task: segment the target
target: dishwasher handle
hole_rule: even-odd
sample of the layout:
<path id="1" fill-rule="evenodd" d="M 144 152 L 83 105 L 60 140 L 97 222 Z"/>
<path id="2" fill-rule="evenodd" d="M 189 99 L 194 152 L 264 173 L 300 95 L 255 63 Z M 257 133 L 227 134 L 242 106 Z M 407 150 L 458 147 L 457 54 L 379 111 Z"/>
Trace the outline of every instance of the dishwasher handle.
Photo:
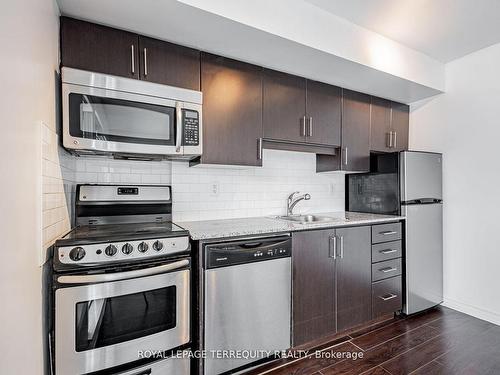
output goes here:
<path id="1" fill-rule="evenodd" d="M 245 240 L 225 242 L 205 245 L 205 269 L 215 268 L 275 259 L 277 258 L 290 257 L 292 248 L 290 236 L 282 237 L 251 239 L 253 240 Z"/>

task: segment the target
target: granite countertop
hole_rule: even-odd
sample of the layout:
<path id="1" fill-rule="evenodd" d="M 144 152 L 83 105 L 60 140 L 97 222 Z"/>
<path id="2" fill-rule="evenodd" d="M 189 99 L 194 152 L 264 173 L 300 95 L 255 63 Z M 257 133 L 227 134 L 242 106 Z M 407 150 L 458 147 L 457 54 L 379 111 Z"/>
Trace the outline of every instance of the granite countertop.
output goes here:
<path id="1" fill-rule="evenodd" d="M 215 220 L 176 222 L 176 224 L 189 231 L 192 239 L 197 240 L 221 238 L 273 233 L 299 231 L 304 230 L 347 226 L 378 223 L 391 222 L 406 219 L 402 216 L 373 214 L 368 213 L 346 212 L 332 212 L 328 213 L 317 213 L 318 216 L 323 216 L 334 217 L 334 221 L 310 223 L 303 224 L 279 219 L 275 216 Z"/>

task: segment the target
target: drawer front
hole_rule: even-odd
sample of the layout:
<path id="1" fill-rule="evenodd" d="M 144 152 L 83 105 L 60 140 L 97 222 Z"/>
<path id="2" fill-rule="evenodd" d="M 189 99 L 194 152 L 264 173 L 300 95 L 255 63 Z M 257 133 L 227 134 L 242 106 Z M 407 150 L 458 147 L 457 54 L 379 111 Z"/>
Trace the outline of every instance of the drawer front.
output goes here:
<path id="1" fill-rule="evenodd" d="M 372 226 L 372 243 L 376 243 L 387 242 L 396 240 L 400 240 L 402 237 L 402 223 L 390 223 L 388 224 L 381 224 Z"/>
<path id="2" fill-rule="evenodd" d="M 399 276 L 376 282 L 372 284 L 372 317 L 375 318 L 382 315 L 400 310 L 402 309 L 402 276 Z"/>
<path id="3" fill-rule="evenodd" d="M 373 282 L 392 277 L 402 275 L 402 263 L 401 258 L 386 261 L 372 264 L 372 282 Z"/>
<path id="4" fill-rule="evenodd" d="M 402 256 L 402 241 L 393 241 L 391 242 L 383 243 L 372 245 L 372 263 L 398 258 Z"/>

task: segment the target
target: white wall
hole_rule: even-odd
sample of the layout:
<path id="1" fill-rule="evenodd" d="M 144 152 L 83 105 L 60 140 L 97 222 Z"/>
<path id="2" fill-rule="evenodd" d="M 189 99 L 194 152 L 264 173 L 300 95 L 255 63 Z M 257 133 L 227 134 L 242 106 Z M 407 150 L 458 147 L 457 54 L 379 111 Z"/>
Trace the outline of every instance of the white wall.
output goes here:
<path id="1" fill-rule="evenodd" d="M 449 306 L 484 319 L 500 324 L 500 293 L 498 289 L 500 282 L 500 247 L 498 238 L 500 205 L 499 187 L 500 183 L 500 75 L 498 71 L 500 64 L 500 43 L 446 64 L 446 92 L 433 100 L 413 105 L 410 120 L 411 131 L 410 140 L 412 149 L 444 152 L 443 162 L 444 228 L 444 285 L 445 303 Z"/>
<path id="2" fill-rule="evenodd" d="M 42 282 L 39 256 L 42 243 L 41 217 L 42 205 L 42 162 L 42 121 L 51 129 L 55 129 L 56 119 L 55 97 L 56 89 L 55 73 L 58 63 L 58 9 L 52 0 L 19 0 L 3 2 L 0 14 L 0 44 L 2 48 L 2 57 L 0 61 L 0 124 L 2 130 L 0 140 L 0 173 L 2 180 L 0 187 L 0 236 L 2 243 L 0 250 L 0 297 L 2 304 L 0 311 L 0 349 L 1 355 L 0 374 L 41 374 L 43 366 L 42 353 Z"/>

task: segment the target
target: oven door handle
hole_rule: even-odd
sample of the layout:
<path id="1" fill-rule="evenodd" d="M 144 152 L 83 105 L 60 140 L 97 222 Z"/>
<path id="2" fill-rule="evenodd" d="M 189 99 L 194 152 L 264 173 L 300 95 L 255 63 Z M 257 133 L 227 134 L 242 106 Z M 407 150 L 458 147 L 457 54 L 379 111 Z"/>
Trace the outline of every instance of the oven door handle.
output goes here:
<path id="1" fill-rule="evenodd" d="M 110 273 L 89 275 L 66 275 L 57 277 L 57 281 L 62 284 L 83 284 L 107 282 L 123 280 L 154 275 L 163 273 L 183 268 L 189 265 L 189 260 L 181 260 L 172 263 L 144 269 L 114 273 Z"/>

